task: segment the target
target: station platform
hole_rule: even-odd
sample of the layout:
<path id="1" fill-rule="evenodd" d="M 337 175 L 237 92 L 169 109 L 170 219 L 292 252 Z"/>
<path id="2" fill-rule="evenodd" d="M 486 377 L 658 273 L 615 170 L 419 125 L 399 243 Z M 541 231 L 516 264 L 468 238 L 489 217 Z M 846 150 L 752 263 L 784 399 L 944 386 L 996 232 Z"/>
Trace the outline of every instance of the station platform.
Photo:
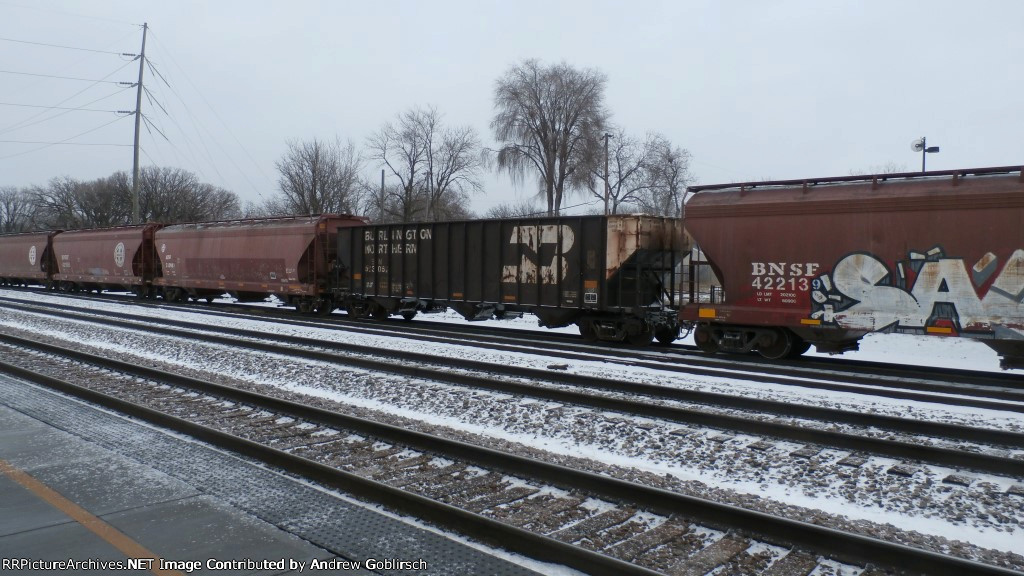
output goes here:
<path id="1" fill-rule="evenodd" d="M 196 574 L 382 574 L 523 576 L 537 574 L 543 565 L 526 566 L 434 531 L 427 530 L 379 510 L 188 439 L 0 374 L 0 573 L 25 574 L 111 573 Z"/>

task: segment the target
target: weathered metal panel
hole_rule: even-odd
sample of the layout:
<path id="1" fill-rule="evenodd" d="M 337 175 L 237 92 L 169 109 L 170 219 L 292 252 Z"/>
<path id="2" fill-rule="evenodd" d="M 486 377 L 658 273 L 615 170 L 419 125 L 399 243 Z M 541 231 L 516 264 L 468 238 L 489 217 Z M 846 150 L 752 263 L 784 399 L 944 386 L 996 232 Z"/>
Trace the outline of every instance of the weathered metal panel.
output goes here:
<path id="1" fill-rule="evenodd" d="M 50 244 L 50 238 L 57 232 L 34 232 L 30 233 L 5 235 L 0 236 L 0 279 L 4 279 L 10 282 L 27 283 L 32 282 L 37 283 L 47 281 L 54 266 Z"/>
<path id="2" fill-rule="evenodd" d="M 164 227 L 156 233 L 156 243 L 163 275 L 154 284 L 192 290 L 297 295 L 314 295 L 327 288 L 331 267 L 335 259 L 336 237 L 339 228 L 364 225 L 365 220 L 350 216 L 325 215 L 321 216 L 275 218 L 181 224 Z"/>
<path id="3" fill-rule="evenodd" d="M 593 216 L 382 225 L 368 226 L 360 231 L 343 231 L 339 236 L 338 253 L 348 271 L 348 292 L 357 295 L 382 298 L 415 298 L 451 303 L 496 303 L 512 308 L 603 309 L 649 305 L 661 296 L 637 287 L 649 278 L 623 277 L 618 271 L 626 261 L 671 268 L 688 250 L 681 220 L 632 215 L 628 216 Z"/>
<path id="4" fill-rule="evenodd" d="M 1023 329 L 1024 323 L 1024 182 L 1019 174 L 1002 174 L 980 169 L 889 180 L 839 181 L 817 186 L 761 184 L 757 187 L 697 193 L 686 206 L 686 226 L 722 281 L 726 299 L 722 305 L 706 306 L 702 317 L 695 306 L 686 307 L 681 316 L 684 320 L 711 319 L 723 322 L 808 328 L 839 328 L 859 333 L 887 329 L 926 333 L 991 333 L 1001 328 Z"/>
<path id="5" fill-rule="evenodd" d="M 52 244 L 58 270 L 53 275 L 53 281 L 73 284 L 87 288 L 119 288 L 128 289 L 151 281 L 153 272 L 152 240 L 154 231 L 159 228 L 160 224 L 147 224 L 139 226 L 66 231 L 56 235 L 53 239 Z"/>

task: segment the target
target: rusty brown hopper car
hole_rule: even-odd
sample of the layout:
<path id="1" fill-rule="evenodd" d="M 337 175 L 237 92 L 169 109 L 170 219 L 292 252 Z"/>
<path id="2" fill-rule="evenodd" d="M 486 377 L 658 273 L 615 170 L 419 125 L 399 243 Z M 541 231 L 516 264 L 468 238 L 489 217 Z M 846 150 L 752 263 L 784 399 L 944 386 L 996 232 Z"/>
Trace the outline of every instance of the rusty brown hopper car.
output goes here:
<path id="1" fill-rule="evenodd" d="M 139 226 L 66 231 L 55 235 L 52 240 L 52 245 L 57 267 L 52 277 L 53 282 L 59 289 L 69 291 L 92 290 L 143 290 L 150 284 L 155 273 L 152 243 L 154 233 L 160 224 L 146 224 Z"/>
<path id="2" fill-rule="evenodd" d="M 179 224 L 164 227 L 157 232 L 155 241 L 162 272 L 155 282 L 156 289 L 168 300 L 211 299 L 226 293 L 242 301 L 257 301 L 273 295 L 305 312 L 330 312 L 334 306 L 330 298 L 330 267 L 335 258 L 336 236 L 340 228 L 365 225 L 364 219 L 345 215 L 310 216 Z"/>
<path id="3" fill-rule="evenodd" d="M 1017 167 L 693 187 L 694 194 L 686 208 L 686 228 L 707 258 L 722 287 L 722 298 L 691 303 L 681 309 L 681 320 L 696 325 L 695 341 L 702 350 L 759 351 L 768 358 L 799 355 L 812 343 L 820 351 L 839 352 L 856 348 L 863 335 L 877 331 L 974 338 L 998 351 L 1005 366 L 1024 366 L 1024 179 Z"/>
<path id="4" fill-rule="evenodd" d="M 50 286 L 50 272 L 55 269 L 55 265 L 50 240 L 58 232 L 52 231 L 0 235 L 0 285 L 15 286 L 37 285 Z"/>
<path id="5" fill-rule="evenodd" d="M 678 336 L 676 275 L 682 258 L 689 251 L 681 220 L 635 215 L 617 215 L 383 225 L 338 231 L 338 263 L 344 268 L 338 294 L 351 314 L 385 317 L 395 313 L 410 319 L 418 312 L 451 307 L 468 319 L 481 319 L 528 312 L 535 314 L 543 326 L 558 327 L 577 324 L 585 337 L 648 343 L 655 337 L 667 342 Z"/>

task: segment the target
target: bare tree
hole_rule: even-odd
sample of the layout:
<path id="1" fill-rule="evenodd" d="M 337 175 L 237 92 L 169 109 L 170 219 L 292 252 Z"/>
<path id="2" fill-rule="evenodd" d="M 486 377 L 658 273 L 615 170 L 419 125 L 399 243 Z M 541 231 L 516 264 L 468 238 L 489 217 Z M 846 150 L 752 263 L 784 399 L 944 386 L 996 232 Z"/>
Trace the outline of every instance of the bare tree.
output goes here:
<path id="1" fill-rule="evenodd" d="M 30 227 L 31 219 L 34 208 L 32 200 L 28 193 L 24 190 L 13 187 L 2 187 L 0 191 L 0 233 L 11 233 L 27 231 Z"/>
<path id="2" fill-rule="evenodd" d="M 425 181 L 427 148 L 429 144 L 423 133 L 422 126 L 425 122 L 422 111 L 414 109 L 398 115 L 397 123 L 388 122 L 377 132 L 366 139 L 369 159 L 378 161 L 398 182 L 398 186 L 385 186 L 384 220 L 395 218 L 399 221 L 414 221 L 422 207 L 417 205 L 421 183 Z"/>
<path id="3" fill-rule="evenodd" d="M 77 181 L 69 177 L 55 178 L 45 187 L 31 188 L 31 198 L 34 205 L 33 224 L 39 228 L 60 229 L 73 229 L 127 225 L 131 222 L 130 205 L 131 178 L 123 170 L 108 177 L 86 182 Z M 199 181 L 195 174 L 176 168 L 143 167 L 140 173 L 140 207 L 144 223 L 154 221 L 168 224 L 181 222 L 213 220 L 238 217 L 240 213 L 238 197 L 233 193 Z"/>
<path id="4" fill-rule="evenodd" d="M 605 148 L 591 152 L 589 156 L 601 156 L 600 161 L 589 161 L 586 185 L 592 195 L 603 201 L 605 197 L 605 186 L 608 190 L 608 207 L 611 214 L 617 214 L 623 204 L 639 204 L 641 195 L 649 185 L 647 174 L 649 146 L 628 135 L 620 128 L 606 138 L 601 139 L 602 145 L 608 140 L 607 174 L 605 174 L 605 164 L 604 160 Z"/>
<path id="5" fill-rule="evenodd" d="M 511 219 L 533 217 L 544 214 L 545 212 L 544 208 L 532 201 L 521 201 L 517 203 L 505 203 L 492 207 L 485 212 L 484 218 Z"/>
<path id="6" fill-rule="evenodd" d="M 909 172 L 905 164 L 901 163 L 897 163 L 894 161 L 889 161 L 882 165 L 872 165 L 866 170 L 850 170 L 849 176 L 876 175 L 904 173 Z"/>
<path id="7" fill-rule="evenodd" d="M 429 218 L 436 220 L 451 219 L 458 214 L 464 214 L 469 194 L 483 190 L 479 178 L 482 165 L 481 144 L 476 132 L 471 126 L 441 129 L 439 142 L 432 139 L 428 150 L 427 173 L 431 181 L 427 188 L 429 199 Z"/>
<path id="8" fill-rule="evenodd" d="M 607 179 L 604 170 L 604 149 L 589 154 L 602 156 L 600 162 L 589 162 L 587 186 L 593 196 L 603 201 L 605 196 L 605 186 L 608 186 L 609 213 L 618 214 L 624 206 L 630 205 L 649 214 L 676 217 L 680 217 L 686 188 L 692 179 L 689 170 L 690 153 L 686 150 L 672 145 L 662 134 L 648 133 L 643 142 L 627 134 L 622 129 L 616 129 L 614 134 L 608 138 Z"/>
<path id="9" fill-rule="evenodd" d="M 75 229 L 93 226 L 92 222 L 88 221 L 80 209 L 80 194 L 81 182 L 65 176 L 54 178 L 45 186 L 34 186 L 29 189 L 36 208 L 33 218 L 33 226 L 40 229 Z"/>
<path id="10" fill-rule="evenodd" d="M 501 147 L 497 153 L 498 169 L 507 171 L 514 182 L 522 181 L 527 171 L 537 172 L 549 214 L 554 215 L 559 212 L 567 187 L 584 186 L 588 179 L 587 164 L 596 160 L 593 152 L 597 149 L 608 115 L 603 103 L 606 76 L 593 69 L 578 70 L 565 63 L 545 67 L 533 58 L 510 68 L 497 82 L 494 94 L 496 113 L 491 123 L 492 130 Z"/>
<path id="11" fill-rule="evenodd" d="M 78 210 L 86 227 L 101 227 L 120 226 L 130 223 L 131 217 L 130 211 L 131 203 L 130 187 L 125 186 L 117 186 L 115 177 L 109 177 L 86 182 L 79 182 L 76 191 Z"/>
<path id="12" fill-rule="evenodd" d="M 199 191 L 202 201 L 199 205 L 203 212 L 201 216 L 196 216 L 195 220 L 220 220 L 237 218 L 241 216 L 240 202 L 237 194 L 222 188 L 207 184 L 202 184 Z"/>
<path id="13" fill-rule="evenodd" d="M 415 108 L 399 114 L 394 122 L 388 122 L 367 140 L 369 158 L 378 161 L 392 177 L 398 180 L 398 186 L 385 187 L 384 220 L 396 219 L 402 221 L 418 219 L 435 220 L 450 219 L 453 213 L 464 212 L 464 206 L 469 194 L 483 190 L 478 176 L 482 165 L 480 140 L 473 127 L 444 128 L 441 123 L 442 116 L 434 106 L 425 109 Z"/>
<path id="14" fill-rule="evenodd" d="M 283 203 L 291 214 L 351 213 L 357 210 L 362 189 L 359 177 L 362 162 L 351 140 L 344 147 L 338 138 L 333 144 L 314 139 L 306 142 L 288 141 L 288 152 L 275 164 L 280 173 L 279 186 Z"/>
<path id="15" fill-rule="evenodd" d="M 468 205 L 463 196 L 451 195 L 446 195 L 439 198 L 434 208 L 432 208 L 432 220 L 437 221 L 443 221 L 466 220 L 474 217 L 473 212 L 469 210 Z"/>
<path id="16" fill-rule="evenodd" d="M 144 221 L 152 221 L 170 224 L 174 223 L 218 220 L 236 218 L 241 214 L 239 200 L 236 194 L 200 181 L 196 175 L 182 169 L 163 167 L 144 167 L 140 175 L 140 205 Z M 128 186 L 130 182 L 126 173 L 117 173 L 118 186 Z"/>
<path id="17" fill-rule="evenodd" d="M 672 217 L 684 217 L 686 188 L 694 179 L 690 171 L 691 154 L 688 150 L 674 145 L 666 138 L 659 134 L 650 134 L 646 143 L 645 189 L 638 195 L 638 204 L 646 211 L 653 214 Z"/>

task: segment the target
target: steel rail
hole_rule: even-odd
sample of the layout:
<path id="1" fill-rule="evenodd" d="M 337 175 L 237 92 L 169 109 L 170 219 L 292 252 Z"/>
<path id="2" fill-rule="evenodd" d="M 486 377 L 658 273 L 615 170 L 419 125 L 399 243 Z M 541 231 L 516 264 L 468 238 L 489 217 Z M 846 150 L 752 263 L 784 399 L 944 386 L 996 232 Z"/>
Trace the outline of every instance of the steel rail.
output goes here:
<path id="1" fill-rule="evenodd" d="M 460 359 L 448 359 L 449 369 L 425 367 L 421 364 L 438 364 L 436 356 L 414 352 L 383 350 L 370 346 L 335 343 L 294 336 L 254 334 L 242 329 L 214 327 L 179 321 L 166 321 L 176 325 L 186 324 L 193 330 L 201 330 L 204 342 L 331 363 L 342 363 L 375 372 L 385 372 L 505 393 L 662 419 L 675 422 L 774 437 L 793 441 L 834 447 L 951 467 L 964 468 L 1018 478 L 1024 477 L 1024 460 L 913 443 L 865 437 L 860 435 L 750 419 L 740 416 L 710 413 L 699 410 L 658 405 L 488 378 L 479 375 L 452 373 L 451 366 L 480 371 L 498 372 L 536 380 L 552 380 L 551 371 L 511 366 L 497 367 L 489 363 Z M 892 430 L 899 432 L 1019 448 L 1024 447 L 1024 433 L 977 428 L 788 403 L 599 378 L 559 372 L 557 376 L 559 382 L 620 393 L 639 394 L 670 400 L 715 405 L 727 408 L 749 410 Z M 195 338 L 196 334 L 186 330 L 141 324 L 139 320 L 117 321 L 85 314 L 67 313 L 64 317 L 73 317 L 84 321 L 158 333 L 186 339 Z M 345 356 L 321 351 L 282 346 L 278 342 L 370 355 L 384 355 L 405 361 L 400 363 Z M 251 338 L 275 341 L 241 340 L 237 337 Z M 216 335 L 209 332 L 222 332 L 233 336 Z"/>
<path id="2" fill-rule="evenodd" d="M 117 371 L 172 384 L 240 403 L 261 407 L 326 426 L 354 430 L 421 450 L 469 460 L 516 475 L 526 476 L 558 486 L 590 492 L 613 501 L 627 501 L 660 514 L 685 516 L 712 525 L 756 533 L 758 539 L 795 545 L 850 562 L 880 564 L 921 573 L 951 573 L 1004 575 L 1021 574 L 1012 570 L 796 520 L 788 519 L 549 463 L 355 417 L 103 357 L 42 345 L 39 349 Z M 79 386 L 0 362 L 0 370 L 181 432 L 366 498 L 391 506 L 489 542 L 501 542 L 505 547 L 533 558 L 574 567 L 591 574 L 658 574 L 625 562 L 571 546 L 503 523 L 348 473 Z"/>
<path id="3" fill-rule="evenodd" d="M 860 373 L 845 372 L 839 365 L 848 367 L 852 362 L 841 360 L 806 359 L 788 364 L 771 363 L 737 355 L 710 357 L 706 355 L 655 347 L 629 350 L 561 338 L 554 334 L 496 329 L 492 331 L 450 324 L 434 324 L 431 329 L 401 321 L 387 324 L 368 320 L 340 321 L 321 318 L 317 321 L 295 319 L 293 314 L 279 314 L 271 308 L 268 313 L 275 322 L 304 327 L 331 329 L 342 327 L 375 334 L 394 335 L 428 341 L 478 347 L 484 342 L 487 349 L 523 353 L 524 348 L 535 349 L 538 340 L 552 343 L 543 353 L 558 358 L 590 361 L 601 360 L 645 368 L 701 376 L 719 376 L 728 371 L 728 377 L 763 383 L 776 383 L 765 379 L 766 374 L 795 380 L 778 380 L 785 385 L 842 392 L 859 392 L 850 385 L 871 386 L 870 394 L 896 399 L 930 401 L 943 401 L 918 393 L 927 392 L 961 396 L 957 404 L 983 408 L 1004 409 L 1011 405 L 992 405 L 992 401 L 998 399 L 1024 403 L 1024 380 L 1011 375 L 915 367 L 915 373 L 883 363 L 857 362 Z M 237 319 L 271 321 L 263 314 L 248 314 L 174 305 L 161 305 L 131 300 L 132 305 L 165 309 L 170 308 Z M 76 309 L 70 306 L 54 303 L 28 302 L 0 297 L 0 301 L 12 302 L 14 306 L 35 306 L 59 309 Z M 102 312 L 129 320 L 139 318 L 131 313 Z M 461 341 L 451 333 L 472 334 L 477 341 Z M 896 388 L 888 388 L 884 378 L 899 379 Z M 657 354 L 665 356 L 663 360 L 648 358 Z M 735 370 L 753 373 L 744 375 Z M 171 325 L 177 321 L 165 320 Z"/>
<path id="4" fill-rule="evenodd" d="M 916 366 L 910 368 L 898 365 L 838 358 L 804 358 L 789 362 L 767 361 L 748 355 L 726 355 L 712 356 L 691 351 L 656 346 L 641 348 L 622 348 L 610 343 L 587 343 L 574 336 L 551 332 L 525 331 L 423 321 L 412 323 L 402 320 L 388 321 L 353 319 L 342 316 L 304 318 L 289 310 L 239 305 L 184 305 L 172 303 L 155 303 L 131 297 L 122 300 L 122 304 L 160 309 L 173 309 L 236 319 L 267 321 L 305 327 L 354 330 L 377 334 L 394 335 L 441 343 L 456 343 L 466 346 L 479 346 L 482 342 L 487 349 L 520 352 L 524 347 L 535 348 L 538 341 L 548 342 L 547 355 L 568 359 L 590 360 L 615 358 L 634 366 L 695 375 L 718 375 L 717 371 L 741 369 L 767 375 L 785 376 L 810 380 L 822 378 L 822 372 L 834 383 L 787 381 L 787 385 L 849 392 L 849 384 L 870 386 L 878 389 L 873 394 L 896 399 L 916 400 L 916 396 L 908 390 L 1024 402 L 1024 379 L 1012 374 Z M 71 306 L 54 303 L 31 302 L 32 305 L 63 309 Z M 886 379 L 898 379 L 896 389 L 888 389 Z M 455 335 L 471 335 L 474 340 L 461 342 Z M 122 318 L 137 318 L 132 314 L 111 312 Z M 21 300 L 0 297 L 0 301 L 28 303 Z M 233 309 L 243 307 L 249 312 L 241 313 Z M 69 298 L 84 298 L 68 294 Z M 109 301 L 110 296 L 98 300 Z"/>
<path id="5" fill-rule="evenodd" d="M 622 351 L 604 350 L 583 353 L 546 349 L 542 353 L 557 358 L 588 361 L 603 361 L 643 368 L 702 376 L 722 377 L 768 384 L 779 384 L 823 390 L 866 394 L 896 399 L 949 404 L 996 410 L 1024 412 L 1024 391 L 1008 390 L 985 390 L 984 398 L 969 397 L 972 390 L 959 386 L 913 382 L 900 382 L 898 387 L 921 390 L 954 396 L 954 398 L 886 388 L 876 378 L 842 372 L 810 373 L 810 369 L 802 367 L 782 367 L 770 364 L 739 362 L 743 366 L 738 372 L 736 366 L 725 366 L 723 362 L 701 359 L 697 363 L 710 368 L 697 368 L 690 364 L 683 365 L 639 360 L 636 356 Z M 192 329 L 200 325 L 195 322 L 158 318 L 140 317 L 134 314 L 105 311 L 72 312 L 79 309 L 66 305 L 51 303 L 23 303 L 11 303 L 12 307 L 35 312 L 34 306 L 68 311 L 71 315 L 83 313 L 82 320 L 89 321 L 88 315 L 102 314 L 106 317 L 116 317 L 137 322 L 150 320 L 168 325 Z M 487 344 L 486 349 L 520 353 L 536 351 L 536 342 L 531 342 L 529 347 L 525 344 Z M 449 336 L 422 337 L 417 335 L 416 339 L 470 346 L 477 346 Z M 207 330 L 216 330 L 245 336 L 246 330 L 204 325 Z M 290 320 L 285 323 L 297 326 L 325 329 L 312 323 Z M 355 347 L 359 345 L 320 343 L 324 346 Z M 624 360 L 610 360 L 604 356 L 617 356 Z M 278 339 L 302 339 L 298 337 L 282 336 Z M 370 332 L 381 333 L 379 329 L 369 328 Z M 857 388 L 864 384 L 869 388 Z M 389 336 L 395 332 L 385 331 Z M 238 318 L 233 313 L 227 316 Z M 996 398 L 1009 401 L 1000 402 Z"/>
<path id="6" fill-rule="evenodd" d="M 603 575 L 660 576 L 657 572 L 519 528 L 440 502 L 307 459 L 249 440 L 71 383 L 37 373 L 0 361 L 0 371 L 36 384 L 44 386 L 209 443 L 220 448 L 252 458 L 266 465 L 284 470 L 344 492 L 391 508 L 480 541 L 542 561 L 571 567 L 589 574 Z M 152 370 L 137 370 L 151 374 L 146 377 L 193 389 L 214 393 L 212 388 L 172 378 L 152 375 Z M 270 407 L 273 399 L 221 394 L 239 402 Z M 309 416 L 300 412 L 301 405 L 294 405 L 290 414 L 310 421 Z"/>

